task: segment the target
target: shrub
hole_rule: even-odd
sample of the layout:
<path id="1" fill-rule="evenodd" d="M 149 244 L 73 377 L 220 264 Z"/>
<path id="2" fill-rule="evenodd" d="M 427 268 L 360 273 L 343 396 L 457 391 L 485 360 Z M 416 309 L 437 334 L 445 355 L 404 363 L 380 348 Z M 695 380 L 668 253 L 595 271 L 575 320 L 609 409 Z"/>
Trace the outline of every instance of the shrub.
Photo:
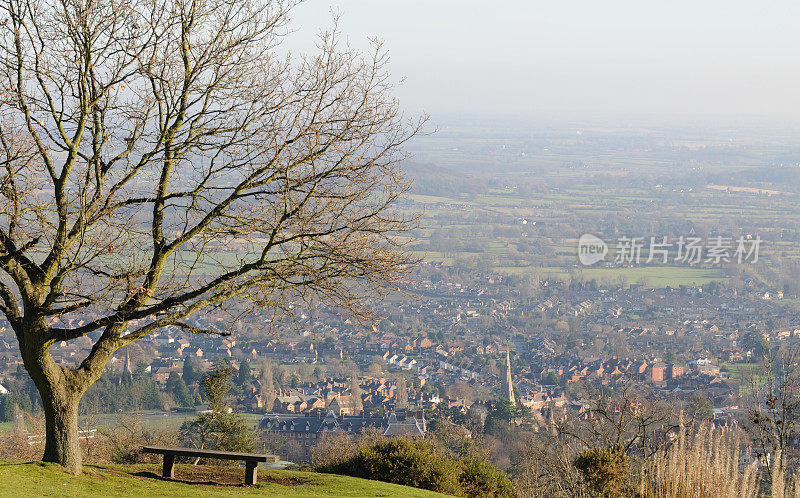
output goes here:
<path id="1" fill-rule="evenodd" d="M 311 448 L 311 465 L 315 468 L 320 468 L 334 464 L 346 458 L 351 458 L 357 454 L 359 445 L 349 434 L 343 433 L 328 433 L 320 440 L 318 440 L 318 445 Z"/>
<path id="2" fill-rule="evenodd" d="M 593 447 L 582 452 L 574 459 L 574 466 L 580 471 L 587 486 L 590 490 L 602 496 L 624 496 L 630 494 L 629 490 L 630 486 L 628 479 L 628 458 L 624 451 L 615 447 Z"/>
<path id="3" fill-rule="evenodd" d="M 102 430 L 100 435 L 107 441 L 106 448 L 99 448 L 94 458 L 100 461 L 107 459 L 114 463 L 126 464 L 143 463 L 156 463 L 159 459 L 159 455 L 145 454 L 140 452 L 142 446 L 152 445 L 165 446 L 175 446 L 177 439 L 177 432 L 169 430 L 155 430 L 146 428 L 139 414 L 122 416 L 113 426 Z"/>
<path id="4" fill-rule="evenodd" d="M 351 476 L 394 483 L 451 494 L 460 494 L 460 486 L 457 479 L 458 470 L 455 464 L 434 454 L 429 444 L 423 440 L 416 441 L 405 439 L 391 439 L 360 449 L 353 457 L 344 459 L 317 468 L 318 471 Z"/>
<path id="5" fill-rule="evenodd" d="M 316 471 L 383 481 L 459 496 L 514 496 L 513 488 L 507 476 L 494 466 L 482 459 L 453 460 L 437 453 L 428 441 L 403 438 L 394 438 L 359 446 L 355 452 L 337 459 L 327 459 L 315 467 Z"/>
<path id="6" fill-rule="evenodd" d="M 196 419 L 184 422 L 181 428 L 182 443 L 188 446 L 216 450 L 251 453 L 255 451 L 255 432 L 250 428 L 245 420 L 236 413 L 222 413 L 212 412 L 199 415 Z"/>
<path id="7" fill-rule="evenodd" d="M 508 476 L 493 465 L 484 459 L 478 458 L 471 458 L 461 461 L 461 473 L 459 477 L 459 482 L 466 496 L 475 497 L 511 497 L 515 496 L 514 488 Z"/>

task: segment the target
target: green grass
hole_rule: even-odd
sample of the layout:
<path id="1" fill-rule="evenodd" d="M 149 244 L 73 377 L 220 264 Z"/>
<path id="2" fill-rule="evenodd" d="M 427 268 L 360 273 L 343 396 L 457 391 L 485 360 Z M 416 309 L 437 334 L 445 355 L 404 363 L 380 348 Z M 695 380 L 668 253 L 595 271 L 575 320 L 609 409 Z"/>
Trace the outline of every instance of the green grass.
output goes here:
<path id="1" fill-rule="evenodd" d="M 176 465 L 176 480 L 165 480 L 159 477 L 158 465 L 102 466 L 84 466 L 84 473 L 79 476 L 70 475 L 54 464 L 0 460 L 0 497 L 40 496 L 47 497 L 117 497 L 144 496 L 153 497 L 170 496 L 211 498 L 225 496 L 279 496 L 296 497 L 341 496 L 361 497 L 374 496 L 396 496 L 413 497 L 444 496 L 433 492 L 386 483 L 342 476 L 296 471 L 259 470 L 259 483 L 253 486 L 210 484 L 207 479 L 199 483 L 181 480 L 181 474 L 193 470 L 187 465 Z M 243 469 L 199 467 L 199 469 L 227 475 L 229 480 L 234 473 L 243 475 Z"/>
<path id="2" fill-rule="evenodd" d="M 536 273 L 546 278 L 567 279 L 572 277 L 584 280 L 596 279 L 601 283 L 616 283 L 622 278 L 626 284 L 636 284 L 641 283 L 654 287 L 659 287 L 687 285 L 705 285 L 712 281 L 722 281 L 727 278 L 720 268 L 696 268 L 665 266 L 618 268 L 574 268 L 570 269 L 554 267 L 496 267 L 495 271 L 503 274 L 514 275 L 524 275 L 528 273 Z"/>
<path id="3" fill-rule="evenodd" d="M 122 422 L 127 418 L 132 419 L 136 419 L 141 424 L 143 428 L 150 430 L 178 430 L 185 421 L 193 419 L 197 417 L 196 412 L 168 412 L 160 410 L 146 410 L 136 413 L 121 413 L 99 414 L 90 417 L 82 416 L 79 420 L 79 425 L 102 429 L 112 427 Z M 244 413 L 239 414 L 250 426 L 255 426 L 261 418 L 262 414 Z M 3 424 L 0 424 L 0 433 L 3 433 Z M 10 432 L 13 424 L 8 427 L 7 432 Z"/>
<path id="4" fill-rule="evenodd" d="M 714 280 L 725 280 L 724 274 L 718 269 L 700 269 L 681 267 L 654 266 L 654 267 L 612 268 L 611 269 L 599 268 L 580 269 L 576 273 L 586 279 L 609 280 L 613 281 L 622 277 L 628 284 L 635 283 L 643 283 L 655 287 L 687 285 L 704 285 Z"/>
<path id="5" fill-rule="evenodd" d="M 449 256 L 445 256 L 445 253 L 441 252 L 431 251 L 409 251 L 413 257 L 425 258 L 424 259 L 429 262 L 442 262 L 448 265 L 453 265 L 456 258 Z"/>
<path id="6" fill-rule="evenodd" d="M 731 377 L 735 380 L 739 381 L 743 384 L 751 384 L 754 377 L 758 383 L 763 383 L 765 378 L 762 365 L 758 363 L 741 362 L 735 363 L 727 363 L 723 362 L 722 364 L 729 370 Z"/>

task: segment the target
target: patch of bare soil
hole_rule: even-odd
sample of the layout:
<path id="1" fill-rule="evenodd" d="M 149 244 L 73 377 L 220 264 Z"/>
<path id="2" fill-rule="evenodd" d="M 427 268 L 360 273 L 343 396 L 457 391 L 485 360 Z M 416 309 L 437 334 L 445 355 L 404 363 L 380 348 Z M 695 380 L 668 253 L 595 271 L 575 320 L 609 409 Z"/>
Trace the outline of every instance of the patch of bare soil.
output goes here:
<path id="1" fill-rule="evenodd" d="M 221 486 L 244 486 L 244 468 L 219 466 L 193 465 L 175 465 L 175 477 L 172 481 L 195 484 Z M 274 483 L 287 486 L 293 486 L 313 483 L 313 479 L 300 477 L 273 475 L 268 470 L 260 469 L 257 477 L 258 483 Z M 145 471 L 134 472 L 126 475 L 138 478 L 166 480 L 161 475 L 161 466 L 153 465 Z"/>

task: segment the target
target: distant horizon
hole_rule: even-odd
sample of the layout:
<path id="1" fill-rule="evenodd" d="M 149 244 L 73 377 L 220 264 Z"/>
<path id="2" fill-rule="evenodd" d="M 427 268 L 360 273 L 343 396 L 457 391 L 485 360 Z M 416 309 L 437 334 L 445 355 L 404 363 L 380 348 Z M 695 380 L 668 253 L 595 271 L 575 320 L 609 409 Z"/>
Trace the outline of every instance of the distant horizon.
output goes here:
<path id="1" fill-rule="evenodd" d="M 773 116 L 699 115 L 678 115 L 643 113 L 616 113 L 542 112 L 525 114 L 465 112 L 442 112 L 429 114 L 428 129 L 438 132 L 491 129 L 493 136 L 506 135 L 510 136 L 546 134 L 550 132 L 579 131 L 593 130 L 608 133 L 656 135 L 679 136 L 685 138 L 731 140 L 735 143 L 763 141 L 768 138 L 794 145 L 800 145 L 800 116 L 795 120 Z M 415 139 L 424 141 L 426 136 Z"/>
<path id="2" fill-rule="evenodd" d="M 370 37 L 380 37 L 391 59 L 390 73 L 405 83 L 396 91 L 402 106 L 413 114 L 424 111 L 432 115 L 463 112 L 529 116 L 555 113 L 601 115 L 610 114 L 679 117 L 702 116 L 710 119 L 800 121 L 800 92 L 800 63 L 794 50 L 800 45 L 800 34 L 792 22 L 800 16 L 800 4 L 780 0 L 765 4 L 711 0 L 699 3 L 682 0 L 668 4 L 646 4 L 624 0 L 613 0 L 601 4 L 580 0 L 567 4 L 509 1 L 494 9 L 474 0 L 394 3 L 359 0 L 318 0 L 301 3 L 295 10 L 286 48 L 294 53 L 313 52 L 315 34 L 332 26 L 332 14 L 337 12 L 343 41 L 364 50 Z"/>
<path id="3" fill-rule="evenodd" d="M 781 116 L 757 114 L 735 113 L 696 114 L 687 113 L 617 112 L 583 111 L 572 109 L 530 111 L 526 112 L 465 110 L 438 111 L 432 112 L 424 110 L 406 110 L 407 113 L 415 112 L 427 114 L 431 121 L 440 120 L 448 122 L 459 120 L 477 120 L 484 119 L 497 122 L 536 122 L 560 124 L 581 124 L 587 126 L 642 127 L 668 128 L 683 127 L 722 127 L 778 126 L 800 127 L 800 113 L 796 116 Z"/>

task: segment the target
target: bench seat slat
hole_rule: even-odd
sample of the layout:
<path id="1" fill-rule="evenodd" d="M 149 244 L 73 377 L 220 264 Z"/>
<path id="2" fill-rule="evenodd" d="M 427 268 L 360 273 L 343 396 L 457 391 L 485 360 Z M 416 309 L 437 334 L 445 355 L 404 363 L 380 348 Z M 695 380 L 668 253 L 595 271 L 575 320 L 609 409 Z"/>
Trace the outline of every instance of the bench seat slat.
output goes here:
<path id="1" fill-rule="evenodd" d="M 195 457 L 202 457 L 231 460 L 238 460 L 258 462 L 277 462 L 280 457 L 273 455 L 245 453 L 231 452 L 212 450 L 185 448 L 146 446 L 142 448 L 142 452 L 176 456 Z"/>

